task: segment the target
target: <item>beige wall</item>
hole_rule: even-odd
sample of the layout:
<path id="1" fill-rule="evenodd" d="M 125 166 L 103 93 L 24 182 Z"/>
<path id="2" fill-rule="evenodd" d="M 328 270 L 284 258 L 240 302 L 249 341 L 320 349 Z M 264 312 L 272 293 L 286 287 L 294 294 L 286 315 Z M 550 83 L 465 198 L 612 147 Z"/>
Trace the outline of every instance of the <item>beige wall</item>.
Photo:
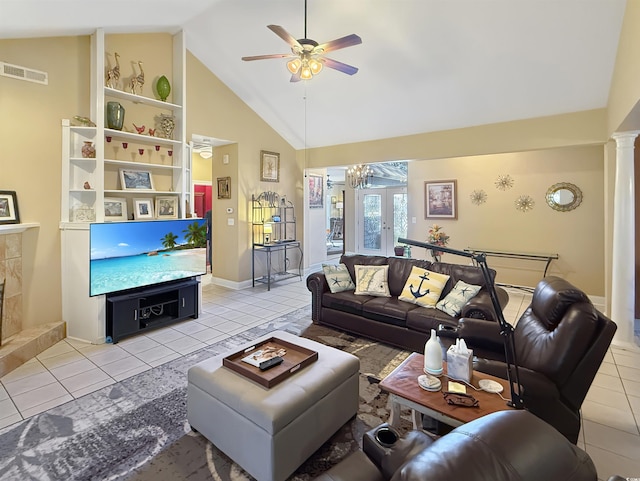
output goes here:
<path id="1" fill-rule="evenodd" d="M 230 176 L 232 181 L 232 199 L 220 200 L 213 196 L 214 235 L 221 240 L 213 244 L 213 276 L 235 282 L 247 281 L 251 278 L 250 195 L 269 190 L 285 196 L 294 203 L 300 222 L 303 193 L 302 186 L 302 164 L 293 148 L 216 77 L 192 54 L 187 55 L 187 123 L 188 139 L 193 133 L 237 142 L 235 149 L 230 149 L 230 163 L 224 166 L 221 160 L 225 147 L 214 149 L 212 178 Z M 260 181 L 259 163 L 261 150 L 280 153 L 280 181 L 276 183 Z M 226 207 L 231 207 L 235 210 L 232 216 L 226 215 Z M 226 221 L 232 217 L 235 225 L 231 226 Z"/>
<path id="2" fill-rule="evenodd" d="M 530 253 L 558 253 L 559 259 L 552 262 L 549 274 L 562 276 L 592 295 L 604 296 L 604 219 L 603 146 L 584 146 L 526 152 L 411 162 L 409 166 L 409 238 L 426 241 L 428 227 L 437 222 L 450 237 L 450 247 L 457 249 L 473 248 Z M 441 220 L 425 219 L 424 198 L 424 180 L 457 180 L 458 220 Z M 487 259 L 490 266 L 498 271 L 498 282 L 516 285 L 534 286 L 543 275 L 544 263 L 536 261 L 513 260 L 491 257 Z M 559 212 L 552 209 L 544 202 L 547 188 L 558 182 L 571 182 L 583 191 L 583 203 L 571 212 Z M 536 204 L 531 211 L 523 212 L 515 209 L 515 201 L 519 195 L 530 195 Z M 509 174 L 514 181 L 513 187 L 505 191 L 495 188 L 496 177 Z M 470 197 L 472 191 L 483 189 L 487 194 L 487 202 L 478 206 L 472 203 Z M 446 254 L 444 260 L 448 262 L 467 263 L 467 259 Z M 413 248 L 413 257 L 425 257 L 425 249 Z M 416 217 L 416 224 L 411 223 L 411 217 Z"/>

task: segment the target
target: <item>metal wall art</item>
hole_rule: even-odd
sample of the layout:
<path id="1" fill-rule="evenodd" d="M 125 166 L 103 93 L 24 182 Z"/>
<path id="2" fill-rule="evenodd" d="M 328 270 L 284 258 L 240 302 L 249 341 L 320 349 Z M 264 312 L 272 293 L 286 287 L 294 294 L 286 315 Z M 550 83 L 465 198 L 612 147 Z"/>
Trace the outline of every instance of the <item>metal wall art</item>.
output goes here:
<path id="1" fill-rule="evenodd" d="M 532 210 L 535 205 L 535 202 L 531 196 L 527 195 L 521 195 L 516 199 L 515 203 L 516 209 L 521 210 L 519 211 L 526 212 Z"/>
<path id="2" fill-rule="evenodd" d="M 470 195 L 471 202 L 476 205 L 480 205 L 486 202 L 487 200 L 487 194 L 484 190 L 480 189 L 481 190 L 474 190 Z"/>
<path id="3" fill-rule="evenodd" d="M 514 183 L 514 179 L 509 175 L 507 174 L 505 175 L 499 175 L 496 180 L 495 183 L 496 188 L 503 191 L 507 190 L 513 187 Z"/>

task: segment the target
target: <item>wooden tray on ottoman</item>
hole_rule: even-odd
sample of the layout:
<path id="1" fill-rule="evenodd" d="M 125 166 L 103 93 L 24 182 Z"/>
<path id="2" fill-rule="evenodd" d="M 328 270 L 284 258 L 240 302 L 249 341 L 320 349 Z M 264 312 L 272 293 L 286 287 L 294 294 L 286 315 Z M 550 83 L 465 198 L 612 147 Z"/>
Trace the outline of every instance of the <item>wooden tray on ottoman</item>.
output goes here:
<path id="1" fill-rule="evenodd" d="M 232 354 L 223 358 L 223 366 L 224 366 L 254 381 L 267 388 L 270 388 L 287 379 L 301 369 L 317 360 L 318 356 L 318 352 L 288 342 L 275 337 L 271 337 L 255 345 Z M 256 367 L 241 360 L 255 351 L 266 348 L 268 346 L 276 347 L 276 350 L 285 349 L 286 353 L 281 364 L 263 371 Z"/>

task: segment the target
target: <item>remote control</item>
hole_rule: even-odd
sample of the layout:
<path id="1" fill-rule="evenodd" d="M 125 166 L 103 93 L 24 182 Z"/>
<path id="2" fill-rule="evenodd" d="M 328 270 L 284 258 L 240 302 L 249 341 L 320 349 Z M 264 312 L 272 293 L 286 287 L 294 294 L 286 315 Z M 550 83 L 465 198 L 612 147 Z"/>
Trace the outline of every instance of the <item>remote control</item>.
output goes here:
<path id="1" fill-rule="evenodd" d="M 270 368 L 278 365 L 282 363 L 283 362 L 283 358 L 279 356 L 276 356 L 272 358 L 267 360 L 260 363 L 259 368 L 262 371 L 266 370 Z"/>

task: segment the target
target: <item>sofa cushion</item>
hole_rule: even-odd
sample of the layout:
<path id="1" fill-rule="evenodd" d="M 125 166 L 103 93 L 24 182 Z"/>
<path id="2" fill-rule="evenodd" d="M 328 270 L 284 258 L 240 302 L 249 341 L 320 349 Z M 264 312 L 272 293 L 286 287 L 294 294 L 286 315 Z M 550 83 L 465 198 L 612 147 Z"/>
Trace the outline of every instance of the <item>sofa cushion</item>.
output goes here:
<path id="1" fill-rule="evenodd" d="M 420 305 L 420 306 L 434 308 L 439 299 L 443 289 L 449 278 L 449 276 L 433 272 L 428 270 L 413 266 L 410 274 L 399 297 L 400 300 Z"/>
<path id="2" fill-rule="evenodd" d="M 479 292 L 482 286 L 468 284 L 460 279 L 447 296 L 442 299 L 436 304 L 436 308 L 452 316 L 459 316 L 463 306 Z"/>
<path id="3" fill-rule="evenodd" d="M 566 311 L 575 303 L 583 303 L 592 304 L 586 294 L 562 278 L 550 276 L 538 283 L 535 289 L 531 306 L 534 313 L 547 329 L 555 329 L 564 316 Z"/>
<path id="4" fill-rule="evenodd" d="M 362 315 L 367 318 L 386 323 L 401 326 L 405 326 L 407 313 L 417 308 L 416 305 L 400 301 L 395 297 L 377 297 L 368 301 L 362 305 Z"/>
<path id="5" fill-rule="evenodd" d="M 351 277 L 346 266 L 342 264 L 335 265 L 323 264 L 323 269 L 329 288 L 332 293 L 340 292 L 355 289 L 356 286 Z"/>
<path id="6" fill-rule="evenodd" d="M 425 269 L 429 269 L 432 263 L 427 260 L 420 259 L 398 258 L 393 257 L 388 259 L 389 269 L 388 278 L 389 288 L 391 295 L 396 297 L 400 295 L 409 276 L 413 267 L 416 266 Z"/>
<path id="7" fill-rule="evenodd" d="M 359 295 L 355 295 L 353 291 L 342 291 L 344 292 L 334 293 L 326 292 L 322 297 L 322 306 L 328 308 L 357 315 L 362 315 L 362 306 L 368 301 L 375 298 L 371 296 Z"/>
<path id="8" fill-rule="evenodd" d="M 365 295 L 386 297 L 390 297 L 388 282 L 388 265 L 382 265 L 378 266 L 374 265 L 355 265 L 355 282 L 356 286 L 355 291 L 355 295 Z"/>
<path id="9" fill-rule="evenodd" d="M 444 324 L 453 327 L 457 326 L 458 319 L 449 315 L 446 313 L 437 309 L 423 308 L 417 308 L 407 312 L 406 321 L 406 327 L 412 330 L 422 332 L 429 334 L 432 329 L 437 329 L 440 324 Z"/>
<path id="10" fill-rule="evenodd" d="M 445 297 L 453 288 L 458 281 L 461 280 L 469 284 L 476 285 L 483 287 L 486 285 L 482 271 L 478 266 L 443 263 L 434 263 L 429 270 L 450 276 L 450 278 L 443 290 L 442 297 Z M 496 273 L 494 269 L 488 269 L 492 279 L 494 281 Z"/>

